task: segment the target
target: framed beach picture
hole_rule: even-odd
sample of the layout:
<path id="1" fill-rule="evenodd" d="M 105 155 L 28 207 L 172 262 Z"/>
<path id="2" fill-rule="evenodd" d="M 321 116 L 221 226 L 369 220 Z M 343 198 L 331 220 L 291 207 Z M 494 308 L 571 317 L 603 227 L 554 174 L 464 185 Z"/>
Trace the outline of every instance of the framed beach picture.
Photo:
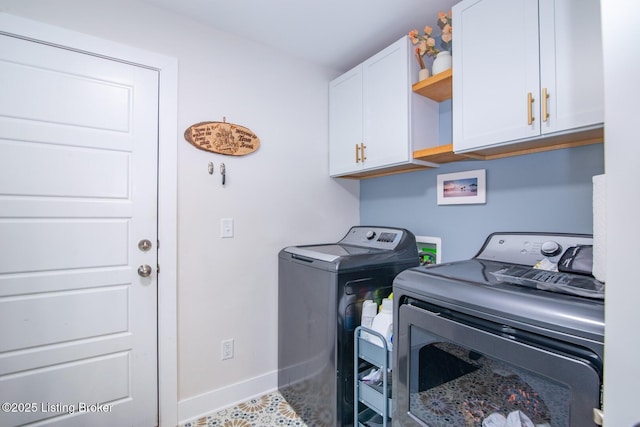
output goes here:
<path id="1" fill-rule="evenodd" d="M 438 205 L 458 204 L 482 204 L 486 202 L 486 170 L 477 170 L 446 174 L 437 175 L 437 201 Z"/>

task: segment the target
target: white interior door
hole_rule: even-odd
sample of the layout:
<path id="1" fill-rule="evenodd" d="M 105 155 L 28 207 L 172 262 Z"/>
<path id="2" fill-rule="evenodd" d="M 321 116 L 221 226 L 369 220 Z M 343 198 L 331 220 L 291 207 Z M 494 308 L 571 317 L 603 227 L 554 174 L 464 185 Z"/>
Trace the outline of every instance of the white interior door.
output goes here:
<path id="1" fill-rule="evenodd" d="M 0 426 L 11 426 L 35 423 L 70 426 L 157 426 L 157 199 L 158 71 L 151 70 L 57 47 L 0 35 L 0 403 L 7 402 L 0 411 Z M 151 266 L 151 276 L 141 277 L 137 270 L 140 265 Z M 147 252 L 138 248 L 139 240 L 148 239 L 153 246 Z"/>

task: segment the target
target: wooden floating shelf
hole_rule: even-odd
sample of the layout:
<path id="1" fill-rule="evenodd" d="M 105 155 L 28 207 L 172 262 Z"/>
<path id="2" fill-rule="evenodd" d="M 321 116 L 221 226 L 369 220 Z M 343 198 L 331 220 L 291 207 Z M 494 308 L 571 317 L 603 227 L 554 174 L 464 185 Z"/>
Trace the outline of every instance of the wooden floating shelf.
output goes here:
<path id="1" fill-rule="evenodd" d="M 483 160 L 491 160 L 521 155 L 531 154 L 554 150 L 577 147 L 580 146 L 600 143 L 604 143 L 604 127 L 595 128 L 535 139 L 530 141 L 526 141 L 515 144 L 508 144 L 500 146 L 487 148 L 471 152 L 464 153 L 466 157 Z"/>
<path id="2" fill-rule="evenodd" d="M 574 147 L 604 142 L 604 135 L 603 126 L 598 127 L 551 136 L 541 136 L 527 141 L 523 141 L 513 144 L 505 144 L 464 153 L 453 153 L 453 144 L 449 144 L 413 151 L 413 159 L 438 164 L 469 160 L 490 160 Z M 412 85 L 412 90 L 416 93 L 438 102 L 444 101 L 452 98 L 452 68 L 435 75 Z"/>
<path id="3" fill-rule="evenodd" d="M 373 178 L 397 174 L 422 170 L 430 168 L 437 166 L 437 165 L 432 166 L 410 163 L 402 165 L 391 167 L 358 172 L 353 173 L 348 175 L 337 176 L 337 178 L 354 179 L 362 179 Z"/>
<path id="4" fill-rule="evenodd" d="M 425 161 L 439 164 L 459 161 L 464 160 L 470 160 L 470 157 L 463 154 L 457 154 L 453 152 L 453 144 L 447 144 L 445 145 L 437 146 L 415 151 L 413 153 L 413 158 L 417 160 Z"/>
<path id="5" fill-rule="evenodd" d="M 418 94 L 424 96 L 437 102 L 441 102 L 452 98 L 452 68 L 449 69 L 416 83 L 412 85 L 412 90 Z M 419 150 L 413 152 L 413 159 L 424 161 L 440 164 L 447 163 L 469 159 L 469 157 L 464 155 L 454 153 L 452 144 L 443 145 Z"/>
<path id="6" fill-rule="evenodd" d="M 453 153 L 453 144 L 449 144 L 418 150 L 413 152 L 413 159 L 439 164 L 468 160 L 491 160 L 522 155 L 538 153 L 548 151 L 600 143 L 604 143 L 604 129 L 600 126 L 599 128 L 584 130 L 576 132 L 540 138 L 515 144 L 509 144 L 463 153 Z"/>
<path id="7" fill-rule="evenodd" d="M 441 102 L 452 98 L 452 69 L 450 68 L 433 76 L 418 82 L 412 85 L 412 90 L 417 93 L 438 102 Z"/>

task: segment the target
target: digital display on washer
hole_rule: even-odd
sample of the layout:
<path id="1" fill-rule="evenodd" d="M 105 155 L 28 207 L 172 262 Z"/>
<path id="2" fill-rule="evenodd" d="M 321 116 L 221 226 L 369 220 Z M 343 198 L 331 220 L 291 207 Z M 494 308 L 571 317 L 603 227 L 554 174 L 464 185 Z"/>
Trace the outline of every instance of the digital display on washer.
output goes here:
<path id="1" fill-rule="evenodd" d="M 393 242 L 395 239 L 397 235 L 396 233 L 382 232 L 379 237 L 378 240 L 380 242 Z"/>

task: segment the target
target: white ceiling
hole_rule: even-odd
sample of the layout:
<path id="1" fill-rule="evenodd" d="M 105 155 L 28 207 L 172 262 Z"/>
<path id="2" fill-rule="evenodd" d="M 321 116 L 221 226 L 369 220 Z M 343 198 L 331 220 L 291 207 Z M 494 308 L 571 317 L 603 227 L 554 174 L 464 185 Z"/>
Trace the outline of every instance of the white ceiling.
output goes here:
<path id="1" fill-rule="evenodd" d="M 220 30 L 274 47 L 293 55 L 342 71 L 346 71 L 400 38 L 414 28 L 421 32 L 425 25 L 433 26 L 437 31 L 436 20 L 438 11 L 448 11 L 457 0 L 142 0 L 145 2 L 193 19 Z"/>

